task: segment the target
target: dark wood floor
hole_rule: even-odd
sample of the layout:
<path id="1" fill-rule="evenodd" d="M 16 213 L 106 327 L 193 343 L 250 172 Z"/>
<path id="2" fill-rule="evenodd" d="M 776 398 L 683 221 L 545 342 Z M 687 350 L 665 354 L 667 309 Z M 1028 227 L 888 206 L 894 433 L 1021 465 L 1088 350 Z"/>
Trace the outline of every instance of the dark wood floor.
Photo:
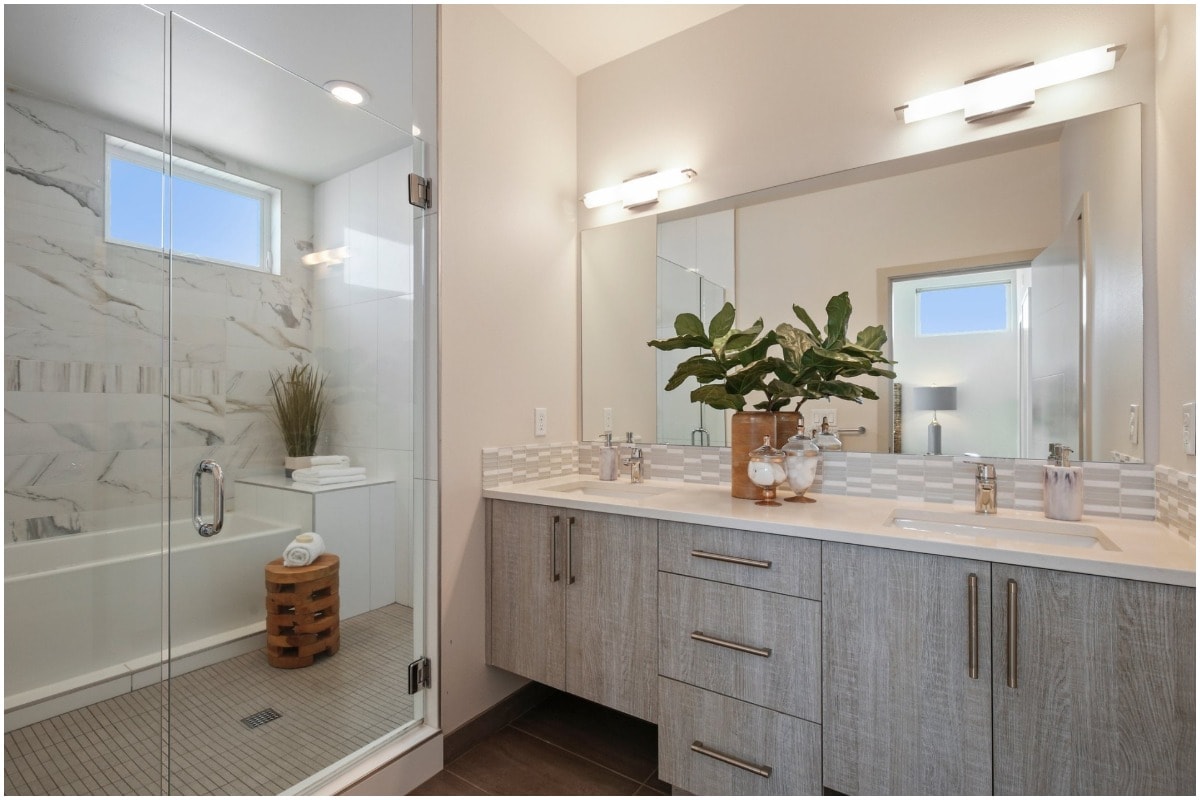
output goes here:
<path id="1" fill-rule="evenodd" d="M 556 693 L 509 725 L 468 750 L 411 794 L 417 795 L 670 795 L 670 787 L 658 780 L 656 726 L 567 694 Z"/>

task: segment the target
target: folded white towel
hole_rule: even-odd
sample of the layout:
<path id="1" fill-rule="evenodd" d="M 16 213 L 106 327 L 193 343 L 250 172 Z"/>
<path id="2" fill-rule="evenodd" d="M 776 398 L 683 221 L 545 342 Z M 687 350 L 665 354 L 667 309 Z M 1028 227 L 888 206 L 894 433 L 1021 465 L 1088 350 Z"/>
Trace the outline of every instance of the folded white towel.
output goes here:
<path id="1" fill-rule="evenodd" d="M 342 467 L 329 465 L 327 466 L 319 466 L 295 470 L 292 477 L 297 480 L 303 480 L 312 478 L 329 477 L 338 477 L 354 475 L 366 475 L 366 469 L 362 467 Z"/>
<path id="2" fill-rule="evenodd" d="M 297 536 L 292 542 L 287 545 L 283 554 L 283 561 L 285 566 L 296 567 L 309 565 L 326 551 L 322 537 L 314 532 L 307 532 Z"/>
<path id="3" fill-rule="evenodd" d="M 308 477 L 306 478 L 294 478 L 294 482 L 302 486 L 318 486 L 347 483 L 361 482 L 365 482 L 366 478 L 366 474 L 358 474 L 356 475 L 334 476 Z"/>
<path id="4" fill-rule="evenodd" d="M 315 467 L 328 465 L 346 467 L 350 467 L 350 457 L 343 455 L 329 455 L 325 456 L 313 456 L 309 458 L 310 466 Z"/>

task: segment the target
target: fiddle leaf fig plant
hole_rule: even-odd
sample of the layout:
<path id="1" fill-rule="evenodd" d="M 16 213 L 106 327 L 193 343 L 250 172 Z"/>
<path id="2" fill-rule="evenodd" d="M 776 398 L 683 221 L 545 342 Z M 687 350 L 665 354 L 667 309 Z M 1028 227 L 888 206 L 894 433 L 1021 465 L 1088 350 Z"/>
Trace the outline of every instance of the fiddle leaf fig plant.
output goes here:
<path id="1" fill-rule="evenodd" d="M 895 378 L 895 373 L 884 366 L 895 363 L 884 356 L 882 348 L 888 339 L 882 325 L 869 326 L 860 331 L 852 342 L 846 337 L 852 308 L 847 291 L 831 298 L 826 307 L 827 323 L 823 329 L 819 328 L 808 312 L 796 304 L 792 309 L 804 328 L 785 323 L 778 325 L 774 332 L 782 351 L 782 357 L 771 357 L 769 361 L 774 378 L 770 383 L 774 406 L 767 410 L 780 410 L 790 398 L 797 398 L 801 406 L 806 400 L 832 397 L 862 403 L 863 399 L 878 400 L 878 394 L 871 388 L 846 380 L 853 377 L 868 376 Z"/>
<path id="2" fill-rule="evenodd" d="M 748 328 L 739 330 L 733 327 L 735 307 L 726 302 L 709 323 L 707 330 L 699 317 L 690 313 L 680 314 L 675 321 L 676 336 L 669 339 L 649 341 L 647 345 L 663 351 L 698 348 L 703 351 L 681 362 L 665 386 L 666 390 L 676 389 L 689 378 L 695 378 L 700 385 L 690 393 L 691 401 L 702 403 L 718 410 L 731 409 L 740 411 L 745 408 L 748 393 L 766 390 L 765 378 L 772 371 L 766 352 L 777 342 L 774 330 L 763 333 L 764 324 L 761 318 Z"/>

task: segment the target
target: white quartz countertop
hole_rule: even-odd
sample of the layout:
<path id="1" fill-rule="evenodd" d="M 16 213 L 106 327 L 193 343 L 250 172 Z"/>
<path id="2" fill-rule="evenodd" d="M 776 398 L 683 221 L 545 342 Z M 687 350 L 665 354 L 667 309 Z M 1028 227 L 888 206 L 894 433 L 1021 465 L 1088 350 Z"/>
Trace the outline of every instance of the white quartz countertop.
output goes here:
<path id="1" fill-rule="evenodd" d="M 645 481 L 643 491 L 661 491 L 656 494 L 613 496 L 554 491 L 569 484 L 595 483 L 602 492 L 615 483 L 628 486 L 628 481 L 602 483 L 592 476 L 572 475 L 483 490 L 486 498 L 600 512 L 870 546 L 1194 587 L 1196 574 L 1196 546 L 1157 523 L 1087 515 L 1080 522 L 1097 528 L 1117 549 L 1083 548 L 1047 543 L 910 531 L 888 524 L 895 511 L 974 512 L 973 506 L 816 494 L 812 504 L 785 503 L 777 507 L 763 507 L 749 500 L 733 498 L 727 485 L 701 485 L 670 481 Z M 1040 513 L 1003 509 L 990 520 L 1055 525 Z M 781 499 L 791 494 L 781 490 Z"/>

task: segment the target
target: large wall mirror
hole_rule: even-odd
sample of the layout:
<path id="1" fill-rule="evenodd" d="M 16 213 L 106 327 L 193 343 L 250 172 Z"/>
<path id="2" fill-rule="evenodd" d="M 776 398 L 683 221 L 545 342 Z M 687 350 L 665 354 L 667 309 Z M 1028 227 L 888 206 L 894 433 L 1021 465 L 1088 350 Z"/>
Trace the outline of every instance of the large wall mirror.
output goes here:
<path id="1" fill-rule="evenodd" d="M 1143 459 L 1141 105 L 1131 106 L 900 161 L 883 163 L 764 190 L 684 210 L 583 231 L 581 253 L 582 332 L 581 435 L 586 441 L 610 423 L 619 436 L 631 430 L 647 441 L 677 445 L 725 444 L 728 419 L 687 402 L 687 387 L 663 393 L 670 366 L 645 343 L 668 332 L 678 311 L 689 309 L 707 321 L 726 299 L 736 304 L 739 328 L 762 317 L 768 326 L 795 321 L 792 304 L 802 306 L 821 324 L 829 297 L 847 290 L 854 307 L 850 333 L 872 324 L 884 324 L 898 379 L 873 379 L 879 402 L 811 401 L 802 409 L 810 420 L 832 414 L 848 451 L 953 454 L 971 452 L 992 457 L 1043 458 L 1050 441 L 1068 444 L 1082 461 L 1139 461 Z M 940 446 L 932 443 L 927 430 L 935 416 L 941 427 Z"/>

